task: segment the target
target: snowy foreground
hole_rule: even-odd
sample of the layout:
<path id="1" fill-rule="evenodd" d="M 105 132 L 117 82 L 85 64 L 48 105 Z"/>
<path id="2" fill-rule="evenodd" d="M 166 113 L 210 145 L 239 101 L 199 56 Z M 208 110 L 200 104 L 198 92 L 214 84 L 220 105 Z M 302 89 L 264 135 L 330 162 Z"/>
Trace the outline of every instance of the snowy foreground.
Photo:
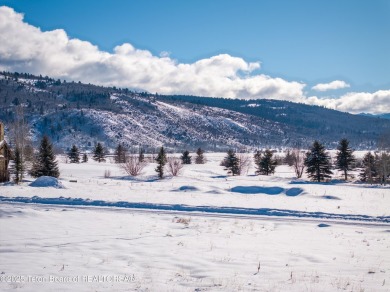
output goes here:
<path id="1" fill-rule="evenodd" d="M 35 291 L 240 291 L 390 291 L 390 188 L 353 183 L 343 183 L 337 180 L 327 184 L 310 183 L 305 180 L 295 180 L 292 172 L 287 166 L 279 166 L 274 176 L 253 176 L 253 168 L 243 177 L 229 177 L 219 164 L 224 154 L 209 154 L 207 165 L 186 165 L 181 176 L 157 181 L 153 170 L 156 165 L 150 164 L 143 175 L 135 179 L 129 179 L 114 163 L 60 164 L 61 178 L 57 188 L 28 186 L 34 180 L 29 178 L 20 187 L 10 184 L 0 185 L 0 291 Z M 103 176 L 108 170 L 112 173 L 110 179 Z"/>

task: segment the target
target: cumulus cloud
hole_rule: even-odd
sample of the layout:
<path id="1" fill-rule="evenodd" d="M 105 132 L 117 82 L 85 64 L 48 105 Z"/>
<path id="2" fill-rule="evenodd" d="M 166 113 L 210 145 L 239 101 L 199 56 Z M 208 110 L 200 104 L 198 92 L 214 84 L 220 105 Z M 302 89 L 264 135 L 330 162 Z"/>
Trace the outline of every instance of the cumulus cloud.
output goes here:
<path id="1" fill-rule="evenodd" d="M 370 113 L 375 114 L 386 113 L 390 113 L 390 90 L 380 90 L 373 93 L 363 92 L 351 92 L 344 95 L 336 99 L 332 98 L 319 98 L 315 96 L 310 97 L 306 100 L 309 104 L 325 106 L 325 107 L 341 111 L 355 113 Z"/>
<path id="2" fill-rule="evenodd" d="M 160 53 L 160 57 L 170 57 L 171 52 L 163 51 L 161 52 Z"/>
<path id="3" fill-rule="evenodd" d="M 199 60 L 192 63 L 181 63 L 171 58 L 169 52 L 163 52 L 158 56 L 153 55 L 150 51 L 138 49 L 128 43 L 115 47 L 112 53 L 99 50 L 97 46 L 85 41 L 69 38 L 66 32 L 61 29 L 49 31 L 43 31 L 23 21 L 23 15 L 3 5 L 0 9 L 0 70 L 23 72 L 46 75 L 56 78 L 78 81 L 102 85 L 143 89 L 153 93 L 157 92 L 161 94 L 184 94 L 254 99 L 265 98 L 286 100 L 324 106 L 344 111 L 377 113 L 390 112 L 390 90 L 383 90 L 372 93 L 349 93 L 337 99 L 310 97 L 306 97 L 303 91 L 306 85 L 304 83 L 256 73 L 260 66 L 260 62 L 248 62 L 241 58 L 232 56 L 228 54 L 222 54 Z M 312 89 L 322 91 L 350 87 L 343 81 L 336 80 L 327 84 L 318 84 Z"/>
<path id="4" fill-rule="evenodd" d="M 275 78 L 262 74 L 254 75 L 253 71 L 260 68 L 260 62 L 247 62 L 241 58 L 223 54 L 200 60 L 190 64 L 179 63 L 170 57 L 168 52 L 164 52 L 157 56 L 146 50 L 140 50 L 127 43 L 115 47 L 113 53 L 104 52 L 89 42 L 69 38 L 64 30 L 60 29 L 44 32 L 39 29 L 24 22 L 22 14 L 16 12 L 11 8 L 3 6 L 0 10 L 0 70 L 25 72 L 48 75 L 53 77 L 113 86 L 136 88 L 141 88 L 151 92 L 158 92 L 162 94 L 189 94 L 198 95 L 249 98 L 268 98 L 297 100 L 303 97 L 303 90 L 305 84 L 298 82 L 292 82 L 279 78 Z"/>
<path id="5" fill-rule="evenodd" d="M 312 87 L 313 90 L 320 91 L 325 91 L 339 89 L 345 88 L 349 88 L 350 86 L 349 84 L 344 81 L 338 80 L 336 80 L 329 83 L 320 83 Z"/>

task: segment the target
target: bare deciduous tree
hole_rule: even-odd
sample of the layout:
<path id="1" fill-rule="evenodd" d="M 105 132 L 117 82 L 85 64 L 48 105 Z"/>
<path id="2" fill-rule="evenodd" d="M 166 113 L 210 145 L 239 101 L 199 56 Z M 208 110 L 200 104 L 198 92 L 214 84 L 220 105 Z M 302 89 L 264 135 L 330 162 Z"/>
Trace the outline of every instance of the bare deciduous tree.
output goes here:
<path id="1" fill-rule="evenodd" d="M 145 161 L 140 161 L 138 155 L 129 155 L 131 156 L 127 156 L 126 159 L 125 163 L 121 163 L 120 166 L 128 175 L 132 176 L 136 176 L 140 175 L 147 164 Z"/>
<path id="2" fill-rule="evenodd" d="M 106 169 L 104 173 L 104 178 L 110 178 L 111 176 L 111 171 Z"/>
<path id="3" fill-rule="evenodd" d="M 178 176 L 180 173 L 183 166 L 181 159 L 174 157 L 168 157 L 167 161 L 167 165 L 168 171 L 172 176 Z"/>
<path id="4" fill-rule="evenodd" d="M 243 175 L 241 174 L 247 173 L 251 165 L 251 157 L 247 154 L 241 153 L 237 155 L 238 161 L 238 175 Z"/>
<path id="5" fill-rule="evenodd" d="M 15 109 L 15 117 L 14 121 L 11 126 L 11 130 L 12 130 L 11 134 L 13 139 L 12 139 L 15 145 L 15 148 L 19 148 L 22 153 L 23 159 L 24 157 L 24 152 L 25 148 L 28 144 L 29 130 L 28 125 L 25 119 L 24 112 L 24 110 L 22 106 L 17 106 Z"/>
<path id="6" fill-rule="evenodd" d="M 298 149 L 294 149 L 292 152 L 291 156 L 292 156 L 293 167 L 297 178 L 301 178 L 305 167 L 304 160 L 305 162 L 305 156 L 302 150 Z"/>
<path id="7" fill-rule="evenodd" d="M 25 119 L 23 107 L 19 105 L 15 109 L 15 117 L 14 121 L 11 125 L 11 134 L 15 149 L 17 149 L 19 154 L 18 164 L 17 168 L 19 168 L 17 181 L 19 182 L 23 180 L 24 174 L 27 169 L 31 166 L 26 164 L 27 161 L 31 161 L 31 157 L 26 155 L 26 151 L 31 145 L 29 138 L 29 128 L 28 124 Z"/>

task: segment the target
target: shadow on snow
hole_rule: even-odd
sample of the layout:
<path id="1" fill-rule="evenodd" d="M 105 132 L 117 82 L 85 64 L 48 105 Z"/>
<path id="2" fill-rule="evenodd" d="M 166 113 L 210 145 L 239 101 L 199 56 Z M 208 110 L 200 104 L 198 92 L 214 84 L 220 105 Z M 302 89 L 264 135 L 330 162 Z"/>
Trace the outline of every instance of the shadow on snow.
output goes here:
<path id="1" fill-rule="evenodd" d="M 334 219 L 374 222 L 390 223 L 390 216 L 375 216 L 352 214 L 338 214 L 319 212 L 311 212 L 291 210 L 264 208 L 249 208 L 227 207 L 203 206 L 192 206 L 181 204 L 164 204 L 142 203 L 127 202 L 123 201 L 116 202 L 112 202 L 100 200 L 94 200 L 78 198 L 67 198 L 63 197 L 53 198 L 44 198 L 36 196 L 32 197 L 8 197 L 0 196 L 0 202 L 30 203 L 37 204 L 59 205 L 78 206 L 86 206 L 107 207 L 124 208 L 141 209 L 160 210 L 173 211 L 196 212 L 227 214 L 254 215 L 271 216 L 309 218 Z"/>
<path id="2" fill-rule="evenodd" d="M 281 187 L 272 187 L 250 186 L 237 186 L 232 188 L 231 187 L 231 192 L 233 192 L 245 194 L 259 194 L 274 195 L 278 195 L 282 193 L 285 193 L 285 195 L 290 196 L 297 196 L 303 193 L 303 189 L 299 188 L 295 188 L 285 189 Z"/>

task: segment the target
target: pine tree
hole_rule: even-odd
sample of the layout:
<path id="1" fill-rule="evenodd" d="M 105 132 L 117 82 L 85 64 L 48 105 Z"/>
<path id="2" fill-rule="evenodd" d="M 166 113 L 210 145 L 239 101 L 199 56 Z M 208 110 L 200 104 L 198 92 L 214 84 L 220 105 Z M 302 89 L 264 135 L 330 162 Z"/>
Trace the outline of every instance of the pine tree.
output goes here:
<path id="1" fill-rule="evenodd" d="M 195 158 L 195 163 L 198 164 L 203 164 L 205 163 L 204 150 L 203 150 L 200 148 L 198 148 L 196 153 L 197 155 L 196 160 Z"/>
<path id="2" fill-rule="evenodd" d="M 360 177 L 361 181 L 366 182 L 373 183 L 373 181 L 377 178 L 378 172 L 376 166 L 377 165 L 376 160 L 374 156 L 371 152 L 369 152 L 365 154 L 365 155 L 362 162 L 363 166 L 362 172 L 360 173 Z"/>
<path id="3" fill-rule="evenodd" d="M 55 161 L 55 156 L 53 150 L 53 146 L 49 140 L 48 136 L 44 136 L 42 140 L 39 148 L 39 152 L 35 160 L 34 160 L 32 168 L 30 172 L 31 176 L 35 177 L 46 176 L 50 176 L 58 178 L 60 173 L 59 174 L 58 164 L 56 160 Z"/>
<path id="4" fill-rule="evenodd" d="M 94 150 L 93 160 L 100 162 L 98 163 L 106 161 L 105 160 L 105 156 L 104 149 L 101 143 L 99 141 L 96 146 Z"/>
<path id="5" fill-rule="evenodd" d="M 254 155 L 254 161 L 255 165 L 259 168 L 262 157 L 262 152 L 261 150 L 257 150 Z M 257 170 L 256 173 L 257 175 Z"/>
<path id="6" fill-rule="evenodd" d="M 184 151 L 181 157 L 182 163 L 185 164 L 190 164 L 192 163 L 190 154 L 188 150 L 187 150 L 185 151 Z"/>
<path id="7" fill-rule="evenodd" d="M 234 151 L 230 149 L 229 151 L 228 149 L 227 156 L 224 158 L 225 170 L 229 171 L 228 172 L 228 174 L 237 175 L 239 175 L 239 161 Z"/>
<path id="8" fill-rule="evenodd" d="M 24 164 L 22 159 L 22 155 L 21 152 L 18 147 L 15 149 L 14 156 L 14 165 L 13 167 L 14 181 L 17 185 L 18 184 L 22 181 L 23 177 L 23 174 L 25 170 Z"/>
<path id="9" fill-rule="evenodd" d="M 255 162 L 257 166 L 257 169 L 256 174 L 261 174 L 266 175 L 273 174 L 277 165 L 277 161 L 273 158 L 273 153 L 270 149 L 266 149 L 264 153 L 260 154 L 260 157 L 255 158 Z"/>
<path id="10" fill-rule="evenodd" d="M 79 150 L 76 145 L 73 145 L 71 149 L 68 154 L 68 156 L 70 163 L 79 163 L 80 161 L 80 154 Z"/>
<path id="11" fill-rule="evenodd" d="M 380 136 L 377 142 L 378 152 L 376 153 L 377 161 L 376 165 L 378 174 L 378 179 L 380 183 L 386 185 L 386 183 L 389 183 L 390 179 L 390 129 L 388 130 L 383 132 Z"/>
<path id="12" fill-rule="evenodd" d="M 162 179 L 164 174 L 164 169 L 166 162 L 167 164 L 167 160 L 166 153 L 164 147 L 161 147 L 157 157 L 156 160 L 157 164 L 158 164 L 155 170 L 158 173 L 159 179 Z"/>
<path id="13" fill-rule="evenodd" d="M 118 144 L 118 145 L 115 151 L 114 156 L 115 163 L 125 163 L 126 161 L 126 152 L 127 152 L 125 148 L 122 144 Z"/>
<path id="14" fill-rule="evenodd" d="M 375 159 L 376 163 L 375 164 L 377 172 L 378 178 L 378 182 L 379 180 L 380 184 L 386 185 L 387 180 L 390 178 L 390 153 L 389 153 L 385 151 L 381 151 L 375 154 Z"/>
<path id="15" fill-rule="evenodd" d="M 85 163 L 89 162 L 88 161 L 88 157 L 86 153 L 84 153 L 82 158 L 82 162 Z"/>
<path id="16" fill-rule="evenodd" d="M 306 172 L 312 180 L 320 182 L 325 179 L 331 177 L 330 174 L 332 174 L 329 154 L 325 151 L 325 147 L 317 141 L 314 142 L 310 150 L 306 155 L 305 162 L 305 166 L 307 167 Z"/>
<path id="17" fill-rule="evenodd" d="M 338 147 L 338 151 L 336 157 L 336 168 L 344 172 L 345 181 L 346 180 L 347 180 L 348 171 L 354 170 L 353 169 L 353 163 L 355 162 L 355 158 L 353 154 L 353 150 L 349 147 L 349 141 L 346 139 L 342 139 L 339 143 Z"/>

